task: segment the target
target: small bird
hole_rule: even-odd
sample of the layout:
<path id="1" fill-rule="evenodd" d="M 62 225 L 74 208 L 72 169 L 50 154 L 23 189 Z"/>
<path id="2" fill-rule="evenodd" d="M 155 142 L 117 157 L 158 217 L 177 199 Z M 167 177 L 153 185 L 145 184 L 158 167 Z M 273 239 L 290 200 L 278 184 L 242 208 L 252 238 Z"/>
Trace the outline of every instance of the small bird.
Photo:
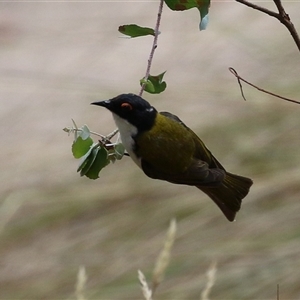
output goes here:
<path id="1" fill-rule="evenodd" d="M 236 213 L 240 210 L 242 200 L 248 193 L 250 188 L 253 183 L 251 179 L 227 172 L 207 148 L 200 138 L 176 116 L 168 112 L 159 112 L 144 99 L 134 94 L 122 94 L 109 100 L 90 103 L 92 104 L 104 107 L 111 111 L 115 122 L 118 128 L 123 145 L 131 158 L 144 172 L 149 178 L 164 180 L 176 184 L 195 186 L 209 196 L 221 210 L 229 221 L 234 221 Z"/>

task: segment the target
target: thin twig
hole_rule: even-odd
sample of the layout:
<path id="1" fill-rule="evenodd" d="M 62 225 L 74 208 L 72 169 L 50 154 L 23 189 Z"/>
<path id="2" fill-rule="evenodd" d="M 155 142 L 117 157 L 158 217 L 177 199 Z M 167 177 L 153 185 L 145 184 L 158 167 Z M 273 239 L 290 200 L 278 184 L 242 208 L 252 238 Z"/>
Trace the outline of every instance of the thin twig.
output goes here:
<path id="1" fill-rule="evenodd" d="M 153 44 L 150 53 L 147 66 L 146 73 L 144 79 L 146 83 L 148 79 L 148 78 L 150 74 L 150 71 L 154 54 L 155 51 L 157 47 L 157 42 L 159 33 L 159 29 L 160 25 L 162 12 L 164 0 L 161 0 L 160 1 L 157 18 L 155 29 L 155 36 L 154 34 Z M 142 96 L 146 84 L 144 83 L 143 83 L 140 91 L 139 96 Z"/>
<path id="2" fill-rule="evenodd" d="M 280 15 L 272 11 L 258 5 L 252 3 L 245 0 L 235 0 L 235 1 L 245 5 L 254 9 L 260 11 L 269 15 L 273 17 L 278 18 L 279 16 Z"/>
<path id="3" fill-rule="evenodd" d="M 246 101 L 245 94 L 244 96 L 243 88 L 241 82 L 241 80 L 237 72 L 231 67 L 230 66 L 229 71 L 234 74 L 237 79 L 238 83 L 240 88 L 241 94 L 244 100 Z"/>
<path id="4" fill-rule="evenodd" d="M 293 24 L 290 19 L 288 14 L 285 11 L 282 5 L 281 0 L 273 0 L 277 8 L 279 13 L 270 10 L 245 0 L 235 0 L 235 1 L 245 5 L 254 9 L 262 12 L 277 19 L 284 25 L 285 25 L 288 30 L 292 36 L 297 47 L 300 52 L 300 39 L 298 34 Z"/>
<path id="5" fill-rule="evenodd" d="M 234 68 L 230 67 L 229 70 L 237 79 L 240 87 L 242 96 L 245 101 L 246 99 L 244 95 L 242 86 L 241 81 L 242 81 L 251 86 L 255 88 L 260 91 L 273 96 L 281 99 L 287 101 L 292 102 L 298 104 L 300 104 L 300 101 L 293 100 L 285 97 L 283 97 L 274 93 L 267 91 L 251 83 L 243 78 L 238 74 Z"/>
<path id="6" fill-rule="evenodd" d="M 105 137 L 107 140 L 111 140 L 119 131 L 120 130 L 116 129 L 111 133 L 109 134 Z"/>

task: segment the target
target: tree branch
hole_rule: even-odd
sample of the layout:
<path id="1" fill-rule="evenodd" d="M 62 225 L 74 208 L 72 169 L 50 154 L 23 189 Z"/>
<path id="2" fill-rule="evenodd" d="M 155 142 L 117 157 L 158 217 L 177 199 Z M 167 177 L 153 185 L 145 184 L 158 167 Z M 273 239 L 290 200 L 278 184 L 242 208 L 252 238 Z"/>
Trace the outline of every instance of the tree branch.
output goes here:
<path id="1" fill-rule="evenodd" d="M 252 8 L 256 10 L 260 11 L 279 20 L 283 25 L 285 25 L 288 30 L 292 36 L 297 47 L 300 52 L 300 39 L 298 34 L 293 24 L 290 19 L 288 14 L 285 11 L 282 5 L 281 0 L 273 0 L 278 10 L 278 13 L 272 11 L 258 5 L 252 3 L 245 0 L 235 0 L 235 1 Z"/>
<path id="2" fill-rule="evenodd" d="M 157 47 L 157 43 L 159 32 L 159 30 L 161 18 L 163 6 L 164 1 L 162 0 L 160 0 L 160 1 L 157 18 L 155 29 L 155 33 L 153 41 L 153 44 L 150 53 L 147 66 L 145 77 L 144 76 L 145 82 L 147 81 L 150 74 L 150 71 L 154 54 L 155 50 Z M 143 83 L 139 95 L 140 96 L 142 96 L 143 90 L 144 92 L 145 86 L 147 84 Z"/>
<path id="3" fill-rule="evenodd" d="M 281 0 L 273 0 L 278 10 L 279 14 L 278 20 L 283 24 L 284 24 L 289 31 L 293 38 L 297 46 L 299 51 L 300 51 L 300 41 L 299 36 L 293 24 L 290 19 L 288 14 L 285 11 L 282 5 Z"/>
<path id="4" fill-rule="evenodd" d="M 285 97 L 283 97 L 274 93 L 267 91 L 251 83 L 246 80 L 239 75 L 234 68 L 230 67 L 229 70 L 237 79 L 239 84 L 242 96 L 245 101 L 246 99 L 243 92 L 243 88 L 241 82 L 242 81 L 251 86 L 255 88 L 260 91 L 273 96 L 289 102 L 294 102 L 292 103 L 300 104 L 300 101 L 293 100 Z"/>
<path id="5" fill-rule="evenodd" d="M 273 0 L 277 8 L 280 15 L 283 16 L 285 13 L 285 11 L 282 5 L 281 0 Z"/>

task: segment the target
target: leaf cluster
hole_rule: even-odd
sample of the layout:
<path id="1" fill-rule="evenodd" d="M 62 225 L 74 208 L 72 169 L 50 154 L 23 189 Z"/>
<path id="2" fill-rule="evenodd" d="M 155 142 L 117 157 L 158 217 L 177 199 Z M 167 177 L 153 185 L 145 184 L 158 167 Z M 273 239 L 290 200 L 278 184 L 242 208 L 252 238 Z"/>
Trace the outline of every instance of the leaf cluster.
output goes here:
<path id="1" fill-rule="evenodd" d="M 64 128 L 64 131 L 74 134 L 74 140 L 72 144 L 72 151 L 74 158 L 81 160 L 77 169 L 81 176 L 85 176 L 91 179 L 95 179 L 99 178 L 99 174 L 101 170 L 109 164 L 121 159 L 125 153 L 125 149 L 122 143 L 118 139 L 114 144 L 109 140 L 118 132 L 114 132 L 107 136 L 103 136 L 96 133 L 90 131 L 87 125 L 83 125 L 82 127 L 78 128 L 74 121 L 72 119 L 74 127 L 68 128 Z M 91 137 L 92 134 L 99 136 L 101 138 L 95 142 Z"/>

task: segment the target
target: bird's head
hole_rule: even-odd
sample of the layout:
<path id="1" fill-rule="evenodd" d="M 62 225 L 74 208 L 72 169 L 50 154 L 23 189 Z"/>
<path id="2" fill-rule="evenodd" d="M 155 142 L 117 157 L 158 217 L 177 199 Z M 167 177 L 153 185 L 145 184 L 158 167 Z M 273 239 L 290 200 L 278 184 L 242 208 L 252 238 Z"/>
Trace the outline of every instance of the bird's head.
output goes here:
<path id="1" fill-rule="evenodd" d="M 106 108 L 112 112 L 114 116 L 116 116 L 128 122 L 134 126 L 140 131 L 143 131 L 151 129 L 154 123 L 157 112 L 155 108 L 151 106 L 148 102 L 139 96 L 132 94 L 122 94 L 118 96 L 109 100 L 100 101 L 91 103 L 91 104 L 101 106 Z"/>

